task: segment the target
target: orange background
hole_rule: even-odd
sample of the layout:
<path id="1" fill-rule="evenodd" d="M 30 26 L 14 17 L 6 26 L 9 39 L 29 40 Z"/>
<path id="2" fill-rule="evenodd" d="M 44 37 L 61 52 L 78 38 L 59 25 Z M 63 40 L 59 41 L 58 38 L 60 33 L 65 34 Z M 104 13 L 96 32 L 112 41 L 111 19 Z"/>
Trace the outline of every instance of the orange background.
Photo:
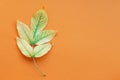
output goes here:
<path id="1" fill-rule="evenodd" d="M 118 0 L 0 0 L 0 57 L 0 80 L 120 80 L 120 1 Z M 38 63 L 42 69 L 43 71 L 47 73 L 47 77 L 42 77 L 39 73 L 34 66 L 33 61 L 23 56 L 22 55 L 17 47 L 15 37 L 16 39 L 17 34 L 16 25 L 16 21 L 17 19 L 29 25 L 30 19 L 35 12 L 39 9 L 43 7 L 41 6 L 44 6 L 49 18 L 47 29 L 51 29 L 58 30 L 58 34 L 51 43 L 54 43 L 54 47 L 52 49 L 48 54 L 43 57 L 39 59 L 37 59 Z"/>

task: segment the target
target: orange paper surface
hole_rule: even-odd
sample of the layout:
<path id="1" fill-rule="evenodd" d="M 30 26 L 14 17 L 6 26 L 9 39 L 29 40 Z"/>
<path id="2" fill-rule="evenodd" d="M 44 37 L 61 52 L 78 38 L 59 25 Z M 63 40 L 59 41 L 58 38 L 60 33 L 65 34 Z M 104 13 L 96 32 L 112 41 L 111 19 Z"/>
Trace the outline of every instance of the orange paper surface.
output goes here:
<path id="1" fill-rule="evenodd" d="M 118 0 L 0 0 L 0 57 L 0 80 L 120 80 L 120 1 Z M 49 18 L 49 21 L 46 29 L 50 29 L 57 30 L 58 32 L 57 36 L 51 41 L 54 45 L 52 49 L 48 54 L 41 58 L 36 60 L 41 68 L 47 75 L 46 77 L 42 77 L 38 71 L 36 69 L 31 59 L 29 59 L 23 56 L 17 47 L 16 42 L 17 31 L 16 28 L 16 20 L 20 20 L 28 25 L 30 24 L 30 20 L 32 16 L 37 10 L 42 8 L 44 6 Z"/>

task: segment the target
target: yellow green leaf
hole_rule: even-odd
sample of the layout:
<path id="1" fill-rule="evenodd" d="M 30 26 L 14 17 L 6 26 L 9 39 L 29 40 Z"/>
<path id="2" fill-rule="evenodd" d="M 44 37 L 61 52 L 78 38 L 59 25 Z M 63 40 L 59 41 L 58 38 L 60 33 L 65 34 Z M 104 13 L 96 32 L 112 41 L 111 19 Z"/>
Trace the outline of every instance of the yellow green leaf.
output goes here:
<path id="1" fill-rule="evenodd" d="M 33 49 L 24 39 L 18 38 L 17 39 L 17 43 L 18 47 L 24 56 L 25 55 L 27 57 L 32 57 L 34 53 Z"/>
<path id="2" fill-rule="evenodd" d="M 34 40 L 35 40 L 36 44 L 38 45 L 49 42 L 49 41 L 53 39 L 56 34 L 56 31 L 54 30 L 46 30 L 42 31 L 38 34 L 37 35 Z"/>
<path id="3" fill-rule="evenodd" d="M 42 44 L 35 47 L 34 50 L 34 57 L 38 58 L 36 57 L 42 57 L 44 55 L 51 49 L 52 45 L 49 43 L 45 43 L 47 44 Z"/>
<path id="4" fill-rule="evenodd" d="M 40 10 L 38 10 L 34 15 L 31 20 L 31 22 L 30 26 L 33 33 L 33 37 L 35 37 L 37 33 L 37 32 L 42 30 L 46 27 L 48 20 L 48 18 L 46 12 L 42 9 Z"/>
<path id="5" fill-rule="evenodd" d="M 32 34 L 28 26 L 20 21 L 17 21 L 17 27 L 18 33 L 20 37 L 21 38 L 22 38 L 28 42 L 29 44 L 32 40 Z"/>
<path id="6" fill-rule="evenodd" d="M 42 10 L 39 10 L 35 13 L 31 19 L 30 28 L 25 24 L 20 21 L 17 21 L 17 27 L 18 33 L 20 38 L 17 38 L 17 44 L 19 49 L 24 56 L 32 58 L 35 66 L 42 75 L 44 76 L 47 75 L 43 72 L 42 71 L 38 65 L 35 59 L 36 58 L 38 58 L 43 56 L 48 53 L 48 52 L 52 47 L 52 45 L 48 42 L 51 40 L 55 37 L 56 33 L 56 31 L 52 30 L 42 30 L 46 27 L 48 20 L 48 18 L 46 12 L 45 13 L 44 9 L 40 9 Z"/>

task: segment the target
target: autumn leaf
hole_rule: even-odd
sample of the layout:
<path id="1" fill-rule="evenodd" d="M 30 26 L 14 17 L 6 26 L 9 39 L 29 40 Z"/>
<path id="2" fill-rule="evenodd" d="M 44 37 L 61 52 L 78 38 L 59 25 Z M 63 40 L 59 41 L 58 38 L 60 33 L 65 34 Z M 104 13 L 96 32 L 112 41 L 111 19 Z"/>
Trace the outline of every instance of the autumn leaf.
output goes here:
<path id="1" fill-rule="evenodd" d="M 45 76 L 45 73 L 43 72 L 42 71 L 38 65 L 35 59 L 36 58 L 42 57 L 43 56 L 49 52 L 51 50 L 52 46 L 50 42 L 55 36 L 56 35 L 56 31 L 54 30 L 44 30 L 45 26 L 46 27 L 48 20 L 47 14 L 44 9 L 40 9 L 42 10 L 39 10 L 35 13 L 31 19 L 30 27 L 22 22 L 21 21 L 17 21 L 17 28 L 19 36 L 16 40 L 17 40 L 17 44 L 19 49 L 23 55 L 27 57 L 32 58 L 35 65 L 39 72 L 44 76 Z"/>
<path id="2" fill-rule="evenodd" d="M 46 27 L 48 20 L 48 18 L 46 12 L 42 9 L 40 10 L 38 10 L 34 15 L 31 20 L 31 22 L 30 26 L 32 30 L 33 34 L 33 38 L 35 38 L 37 33 L 40 31 L 41 31 Z"/>
<path id="3" fill-rule="evenodd" d="M 28 57 L 32 57 L 34 53 L 34 51 L 32 47 L 31 48 L 30 44 L 27 43 L 24 39 L 18 38 L 17 39 L 17 44 L 20 50 L 24 56 Z"/>
<path id="4" fill-rule="evenodd" d="M 53 30 L 43 30 L 45 31 L 41 31 L 39 34 L 38 33 L 34 39 L 36 45 L 38 45 L 46 43 L 53 39 L 55 36 L 57 31 Z"/>
<path id="5" fill-rule="evenodd" d="M 20 37 L 21 38 L 25 40 L 29 43 L 31 43 L 33 36 L 31 32 L 31 31 L 28 26 L 20 21 L 17 21 L 17 27 L 18 33 Z"/>
<path id="6" fill-rule="evenodd" d="M 47 44 L 42 44 L 35 47 L 34 50 L 34 57 L 38 58 L 36 57 L 42 57 L 44 55 L 51 49 L 52 45 L 49 43 L 45 43 Z"/>

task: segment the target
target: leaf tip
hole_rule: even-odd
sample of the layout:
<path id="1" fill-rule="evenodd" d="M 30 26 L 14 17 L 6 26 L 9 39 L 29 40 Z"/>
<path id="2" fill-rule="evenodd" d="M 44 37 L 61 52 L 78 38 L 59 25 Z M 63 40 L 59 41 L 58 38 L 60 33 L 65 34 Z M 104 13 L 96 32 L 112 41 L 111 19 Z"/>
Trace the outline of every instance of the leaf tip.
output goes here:
<path id="1" fill-rule="evenodd" d="M 52 31 L 55 37 L 55 35 L 59 32 L 56 30 L 52 30 Z"/>
<path id="2" fill-rule="evenodd" d="M 20 24 L 20 20 L 16 20 L 17 25 L 19 22 Z"/>
<path id="3" fill-rule="evenodd" d="M 19 29 L 19 26 L 21 22 L 18 20 L 16 21 L 17 25 L 17 29 Z"/>
<path id="4" fill-rule="evenodd" d="M 54 29 L 55 33 L 59 33 L 57 32 L 59 31 L 55 30 Z"/>

